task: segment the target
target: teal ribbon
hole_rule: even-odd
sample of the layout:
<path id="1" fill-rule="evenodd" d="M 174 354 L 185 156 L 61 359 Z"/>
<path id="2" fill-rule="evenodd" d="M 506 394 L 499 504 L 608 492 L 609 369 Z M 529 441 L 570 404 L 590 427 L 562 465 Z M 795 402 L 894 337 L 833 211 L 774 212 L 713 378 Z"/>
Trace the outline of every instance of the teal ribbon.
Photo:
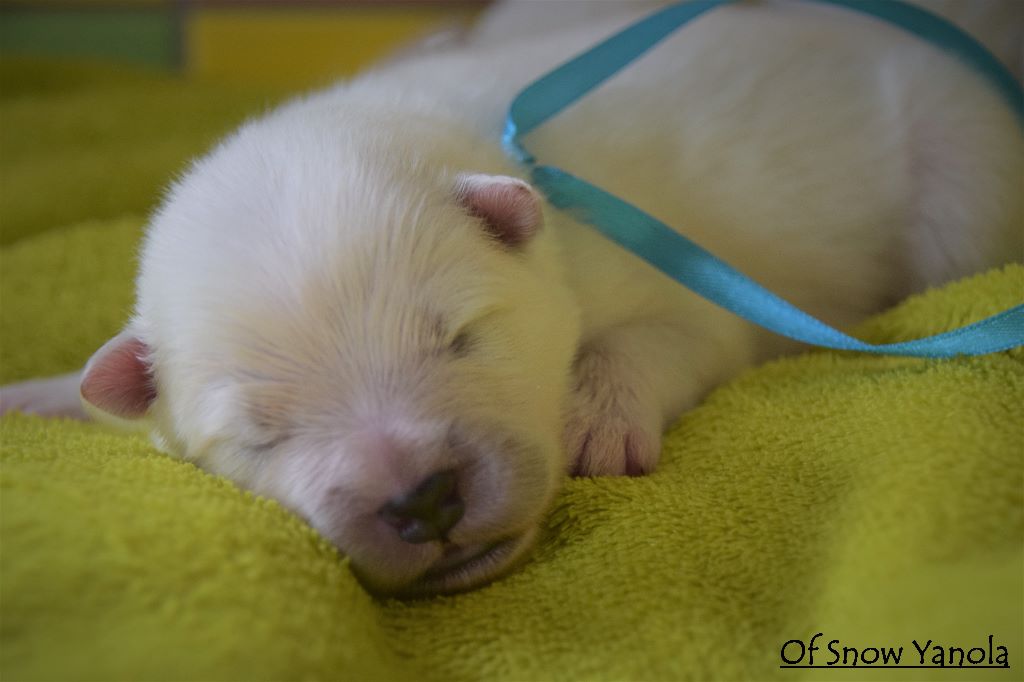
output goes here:
<path id="1" fill-rule="evenodd" d="M 954 331 L 900 343 L 873 345 L 844 334 L 786 302 L 668 226 L 625 201 L 556 167 L 540 165 L 521 142 L 521 138 L 590 92 L 682 26 L 706 12 L 736 0 L 692 0 L 667 7 L 635 23 L 554 70 L 525 88 L 510 105 L 503 142 L 509 155 L 529 168 L 532 181 L 547 197 L 552 205 L 595 227 L 601 233 L 699 295 L 752 322 L 784 336 L 822 347 L 892 355 L 941 358 L 963 355 L 981 355 L 1024 345 L 1024 304 Z M 922 9 L 896 0 L 806 0 L 843 7 L 887 21 L 960 58 L 992 83 L 1015 112 L 1024 127 L 1024 92 L 1011 74 L 983 46 L 954 25 Z"/>

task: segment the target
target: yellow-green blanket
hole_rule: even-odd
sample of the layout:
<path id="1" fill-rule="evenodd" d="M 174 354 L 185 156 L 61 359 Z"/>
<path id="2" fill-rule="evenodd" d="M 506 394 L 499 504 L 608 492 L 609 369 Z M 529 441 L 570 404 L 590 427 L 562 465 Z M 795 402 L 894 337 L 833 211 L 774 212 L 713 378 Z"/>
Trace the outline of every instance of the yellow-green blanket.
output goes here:
<path id="1" fill-rule="evenodd" d="M 507 579 L 473 593 L 413 602 L 377 601 L 364 593 L 334 549 L 283 508 L 154 451 L 146 441 L 91 425 L 14 416 L 3 419 L 0 513 L 0 676 L 1 680 L 574 680 L 1021 679 L 1024 674 L 1024 354 L 1019 350 L 982 358 L 941 362 L 816 352 L 762 366 L 717 391 L 670 432 L 659 471 L 643 479 L 569 480 L 533 560 Z M 243 114 L 271 101 L 263 95 L 133 75 L 8 63 L 0 73 L 1 381 L 73 369 L 122 324 L 130 307 L 135 248 L 146 210 L 177 165 Z M 1024 268 L 1014 265 L 909 301 L 858 330 L 871 341 L 893 341 L 945 330 L 1024 300 Z M 951 646 L 994 666 L 1004 646 L 1010 668 L 951 670 L 780 669 L 784 659 L 810 663 L 803 644 L 819 631 L 813 663 L 826 666 L 845 645 L 871 660 L 879 647 L 903 648 L 901 666 L 921 664 L 913 640 L 926 649 L 925 665 Z"/>

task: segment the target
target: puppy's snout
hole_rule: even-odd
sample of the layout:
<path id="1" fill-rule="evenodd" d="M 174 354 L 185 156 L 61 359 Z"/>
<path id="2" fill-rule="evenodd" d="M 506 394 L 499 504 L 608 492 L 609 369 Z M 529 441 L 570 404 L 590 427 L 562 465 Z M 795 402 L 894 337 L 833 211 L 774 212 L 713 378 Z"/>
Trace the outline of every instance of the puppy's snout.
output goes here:
<path id="1" fill-rule="evenodd" d="M 379 510 L 379 516 L 397 531 L 400 537 L 406 542 L 417 544 L 442 539 L 446 534 L 463 516 L 465 507 L 456 490 L 457 477 L 454 470 L 446 470 L 431 475 L 411 491 L 390 501 Z"/>

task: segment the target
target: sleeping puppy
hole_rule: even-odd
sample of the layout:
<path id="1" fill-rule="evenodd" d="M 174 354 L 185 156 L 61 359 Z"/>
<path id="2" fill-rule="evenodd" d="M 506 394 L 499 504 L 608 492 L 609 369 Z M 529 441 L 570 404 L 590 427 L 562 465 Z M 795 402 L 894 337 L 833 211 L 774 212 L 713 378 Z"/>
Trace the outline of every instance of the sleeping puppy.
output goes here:
<path id="1" fill-rule="evenodd" d="M 516 92 L 539 76 L 642 14 L 635 5 L 558 6 L 561 21 L 575 7 L 585 14 L 554 29 L 540 4 L 500 7 L 459 44 L 389 64 L 251 121 L 193 164 L 153 217 L 145 239 L 137 285 L 139 302 L 127 327 L 93 356 L 81 376 L 22 384 L 4 390 L 4 408 L 50 413 L 76 412 L 79 393 L 91 416 L 135 429 L 145 429 L 160 448 L 286 504 L 350 556 L 355 571 L 371 589 L 392 595 L 456 591 L 483 583 L 508 570 L 528 549 L 565 475 L 645 475 L 657 465 L 662 429 L 712 388 L 742 369 L 795 347 L 701 300 L 592 230 L 553 210 L 501 153 L 500 136 L 505 110 Z M 1024 140 L 1013 115 L 984 78 L 910 34 L 841 9 L 798 2 L 752 3 L 712 10 L 532 135 L 529 144 L 546 162 L 575 172 L 657 216 L 770 288 L 830 324 L 847 326 L 917 290 L 1022 256 Z M 1024 14 L 1014 1 L 970 4 L 972 21 L 1007 63 L 1018 64 Z"/>

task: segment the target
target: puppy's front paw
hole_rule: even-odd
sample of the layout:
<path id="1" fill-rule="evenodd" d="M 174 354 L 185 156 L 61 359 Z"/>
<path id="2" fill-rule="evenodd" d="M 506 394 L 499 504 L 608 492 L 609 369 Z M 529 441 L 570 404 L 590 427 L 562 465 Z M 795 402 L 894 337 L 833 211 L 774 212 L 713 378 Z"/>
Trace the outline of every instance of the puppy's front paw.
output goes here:
<path id="1" fill-rule="evenodd" d="M 570 472 L 577 476 L 623 475 L 638 476 L 653 472 L 660 454 L 661 437 L 660 418 L 656 406 L 645 406 L 638 396 L 636 388 L 621 378 L 606 358 L 596 354 L 591 354 L 580 359 L 577 365 L 577 382 L 564 432 L 564 442 L 570 461 Z"/>

